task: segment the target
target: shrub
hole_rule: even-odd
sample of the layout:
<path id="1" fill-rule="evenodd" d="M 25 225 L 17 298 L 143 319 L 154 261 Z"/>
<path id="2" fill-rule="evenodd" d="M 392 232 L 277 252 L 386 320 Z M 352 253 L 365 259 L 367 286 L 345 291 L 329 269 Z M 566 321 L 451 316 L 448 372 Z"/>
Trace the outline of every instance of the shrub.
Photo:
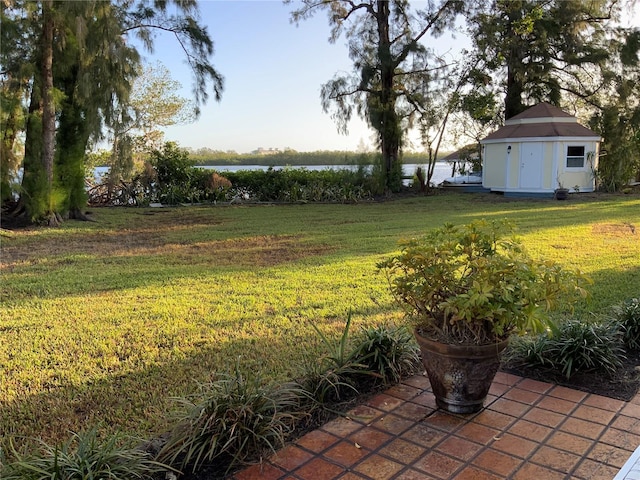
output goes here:
<path id="1" fill-rule="evenodd" d="M 158 455 L 161 460 L 182 469 L 190 468 L 194 472 L 215 460 L 221 458 L 228 462 L 228 471 L 249 457 L 260 453 L 267 448 L 274 451 L 283 445 L 287 434 L 293 427 L 297 418 L 301 415 L 299 406 L 305 396 L 298 384 L 288 384 L 278 387 L 263 386 L 258 378 L 250 379 L 243 375 L 236 369 L 235 375 L 225 375 L 218 380 L 201 386 L 200 392 L 188 398 L 178 400 L 185 408 L 184 413 L 180 414 L 176 427 L 171 431 L 168 439 Z"/>
<path id="2" fill-rule="evenodd" d="M 384 384 L 398 383 L 404 377 L 417 371 L 421 365 L 418 347 L 411 333 L 404 327 L 393 327 L 380 326 L 364 329 L 356 341 L 355 355 L 358 362 L 363 365 L 366 370 L 379 376 Z"/>
<path id="3" fill-rule="evenodd" d="M 37 454 L 21 455 L 11 446 L 11 452 L 14 459 L 0 469 L 0 477 L 4 480 L 77 480 L 93 479 L 110 480 L 132 479 L 151 480 L 156 473 L 170 471 L 169 467 L 153 460 L 149 454 L 140 449 L 123 446 L 126 442 L 124 437 L 116 435 L 101 441 L 95 428 L 81 434 L 73 434 L 70 440 L 60 445 L 51 446 L 43 442 L 41 451 Z"/>
<path id="4" fill-rule="evenodd" d="M 640 349 L 640 297 L 637 298 L 629 299 L 616 309 L 616 320 L 619 322 L 622 333 L 624 343 L 627 348 L 636 350 Z"/>
<path id="5" fill-rule="evenodd" d="M 581 371 L 599 371 L 612 376 L 621 365 L 624 354 L 621 339 L 621 332 L 617 323 L 613 322 L 583 322 L 575 319 L 571 319 L 559 325 L 557 332 L 513 339 L 507 355 L 511 361 L 521 361 L 529 366 L 536 366 L 545 367 L 560 372 L 567 378 Z"/>
<path id="6" fill-rule="evenodd" d="M 241 197 L 263 202 L 339 202 L 343 203 L 360 201 L 371 197 L 371 193 L 366 184 L 367 175 L 365 170 L 333 169 L 318 171 L 310 171 L 304 168 L 292 168 L 276 169 L 270 168 L 266 170 L 248 170 L 232 172 L 225 172 L 225 176 L 229 179 L 233 186 L 229 191 L 229 197 Z"/>
<path id="7" fill-rule="evenodd" d="M 550 323 L 549 311 L 556 306 L 569 304 L 588 294 L 583 287 L 589 280 L 578 272 L 565 271 L 559 264 L 542 259 L 535 259 L 527 253 L 521 241 L 512 236 L 513 227 L 506 221 L 490 221 L 480 220 L 459 227 L 449 223 L 428 233 L 424 236 L 403 242 L 400 253 L 378 263 L 378 268 L 385 273 L 392 293 L 396 300 L 423 335 L 442 343 L 488 345 L 504 340 L 512 333 L 542 332 Z"/>
<path id="8" fill-rule="evenodd" d="M 503 362 L 509 365 L 527 366 L 534 367 L 546 367 L 553 370 L 555 367 L 550 355 L 551 346 L 552 340 L 550 335 L 546 334 L 537 335 L 512 336 L 506 349 L 503 354 Z"/>
<path id="9" fill-rule="evenodd" d="M 157 181 L 161 186 L 168 185 L 178 185 L 188 183 L 191 177 L 191 171 L 194 165 L 193 161 L 189 159 L 188 152 L 179 148 L 175 142 L 166 142 L 162 150 L 155 150 L 151 153 L 150 158 L 151 163 L 156 171 L 157 177 Z"/>

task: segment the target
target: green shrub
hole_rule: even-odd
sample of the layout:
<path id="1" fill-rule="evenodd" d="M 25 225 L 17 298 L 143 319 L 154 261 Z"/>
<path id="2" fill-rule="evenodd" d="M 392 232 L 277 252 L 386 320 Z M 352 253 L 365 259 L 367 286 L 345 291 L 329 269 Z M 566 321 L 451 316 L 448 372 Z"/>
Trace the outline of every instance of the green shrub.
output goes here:
<path id="1" fill-rule="evenodd" d="M 554 370 L 561 373 L 567 378 L 581 371 L 599 371 L 612 376 L 622 365 L 624 354 L 621 339 L 621 332 L 616 322 L 583 322 L 573 318 L 559 325 L 557 332 L 541 334 L 536 336 L 513 338 L 507 357 L 511 362 L 519 361 L 529 366 L 539 366 Z"/>
<path id="2" fill-rule="evenodd" d="M 228 471 L 249 457 L 259 454 L 267 448 L 274 451 L 283 445 L 287 435 L 293 428 L 296 421 L 301 415 L 299 407 L 304 398 L 304 391 L 296 384 L 287 384 L 277 387 L 263 386 L 258 378 L 250 379 L 244 376 L 236 369 L 235 375 L 225 375 L 220 379 L 201 386 L 200 392 L 188 398 L 177 400 L 186 408 L 179 416 L 176 427 L 170 432 L 168 440 L 159 453 L 158 458 L 181 469 L 190 469 L 194 472 L 217 459 L 222 458 L 228 462 Z"/>
<path id="3" fill-rule="evenodd" d="M 629 299 L 616 309 L 616 318 L 620 325 L 624 343 L 627 348 L 636 350 L 640 349 L 640 297 Z"/>
<path id="4" fill-rule="evenodd" d="M 503 353 L 503 362 L 509 365 L 536 367 L 545 367 L 553 370 L 555 366 L 550 355 L 552 340 L 551 336 L 547 334 L 540 334 L 538 335 L 512 336 L 510 340 L 507 348 Z"/>
<path id="5" fill-rule="evenodd" d="M 178 185 L 188 183 L 191 177 L 191 171 L 194 165 L 193 161 L 189 159 L 188 152 L 179 148 L 175 142 L 166 142 L 162 150 L 154 150 L 150 156 L 150 161 L 156 171 L 157 177 L 157 181 L 161 186 L 168 185 Z"/>
<path id="6" fill-rule="evenodd" d="M 404 327 L 393 327 L 379 326 L 364 329 L 356 340 L 355 356 L 359 364 L 363 364 L 367 371 L 378 375 L 384 384 L 391 384 L 400 382 L 402 378 L 417 371 L 421 364 L 419 349 L 411 333 Z"/>
<path id="7" fill-rule="evenodd" d="M 90 479 L 111 480 L 133 479 L 151 480 L 156 473 L 170 471 L 170 468 L 153 460 L 149 454 L 140 449 L 123 446 L 126 442 L 126 438 L 116 435 L 100 441 L 96 429 L 91 429 L 85 433 L 73 435 L 69 441 L 60 445 L 53 446 L 43 443 L 40 453 L 25 455 L 20 455 L 11 444 L 10 448 L 13 459 L 0 468 L 0 478 L 7 480 L 84 480 Z"/>
<path id="8" fill-rule="evenodd" d="M 240 199 L 262 202 L 283 202 L 287 203 L 316 202 L 354 203 L 372 197 L 371 176 L 366 168 L 362 167 L 355 170 L 345 168 L 310 171 L 304 168 L 294 168 L 247 170 L 219 173 L 212 170 L 194 167 L 186 152 L 179 149 L 175 143 L 167 142 L 162 151 L 156 150 L 151 155 L 150 164 L 153 168 L 152 182 L 142 182 L 137 179 L 116 186 L 118 193 L 112 204 L 147 204 L 151 202 L 159 202 L 167 204 L 229 201 Z M 104 187 L 97 192 L 91 192 L 91 201 L 95 204 L 104 203 Z M 144 199 L 138 198 L 140 194 L 144 194 Z M 130 194 L 130 190 L 135 191 L 135 195 Z M 119 197 L 124 194 L 124 201 Z"/>
<path id="9" fill-rule="evenodd" d="M 332 169 L 317 171 L 310 171 L 304 168 L 294 168 L 274 169 L 270 167 L 266 170 L 248 170 L 224 173 L 225 177 L 229 179 L 233 186 L 228 192 L 229 200 L 235 197 L 248 198 L 254 201 L 269 202 L 331 202 L 350 203 L 370 198 L 372 194 L 365 183 L 368 177 L 365 169 L 354 170 L 346 169 Z"/>
<path id="10" fill-rule="evenodd" d="M 558 263 L 529 256 L 521 240 L 512 235 L 513 225 L 505 220 L 477 220 L 465 225 L 457 226 L 450 223 L 430 231 L 426 235 L 403 242 L 400 252 L 378 263 L 378 268 L 386 275 L 392 295 L 405 311 L 407 318 L 427 337 L 445 343 L 476 345 L 489 345 L 508 338 L 512 333 L 541 332 L 551 324 L 549 313 L 555 307 L 570 304 L 588 294 L 584 287 L 590 280 L 580 273 L 566 270 Z"/>

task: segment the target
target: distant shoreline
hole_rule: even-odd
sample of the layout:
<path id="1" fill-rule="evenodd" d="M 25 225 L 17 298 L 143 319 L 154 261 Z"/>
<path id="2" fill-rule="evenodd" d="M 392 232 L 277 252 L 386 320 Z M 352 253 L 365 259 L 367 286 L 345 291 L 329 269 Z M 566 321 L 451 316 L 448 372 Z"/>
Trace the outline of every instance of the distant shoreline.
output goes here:
<path id="1" fill-rule="evenodd" d="M 307 166 L 330 165 L 340 166 L 349 165 L 370 165 L 376 162 L 377 153 L 335 152 L 297 152 L 287 151 L 268 154 L 241 154 L 217 152 L 205 153 L 190 153 L 189 158 L 194 161 L 196 166 L 241 166 L 252 165 L 281 167 L 288 166 L 295 166 L 302 167 Z M 427 154 L 413 153 L 404 153 L 403 158 L 403 164 L 428 164 L 428 158 Z M 439 162 L 446 156 L 446 152 L 439 156 Z"/>

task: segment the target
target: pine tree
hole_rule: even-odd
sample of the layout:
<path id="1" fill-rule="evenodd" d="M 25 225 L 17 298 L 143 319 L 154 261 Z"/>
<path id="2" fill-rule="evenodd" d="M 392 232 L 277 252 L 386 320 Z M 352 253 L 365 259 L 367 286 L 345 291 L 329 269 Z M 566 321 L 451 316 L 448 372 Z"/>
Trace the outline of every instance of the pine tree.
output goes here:
<path id="1" fill-rule="evenodd" d="M 490 3 L 479 2 L 480 6 L 469 15 L 470 35 L 474 43 L 474 54 L 482 61 L 479 70 L 489 75 L 490 85 L 485 84 L 487 76 L 476 76 L 482 81 L 473 86 L 483 89 L 492 88 L 494 92 L 504 92 L 504 118 L 509 118 L 520 113 L 533 104 L 543 101 L 559 106 L 565 93 L 585 97 L 591 96 L 595 92 L 582 82 L 584 69 L 600 69 L 607 61 L 609 54 L 604 39 L 608 21 L 612 17 L 613 2 L 610 6 L 608 0 L 587 1 L 581 0 L 552 0 L 545 2 L 533 0 L 495 0 Z"/>
<path id="2" fill-rule="evenodd" d="M 321 97 L 323 109 L 331 113 L 338 125 L 339 130 L 346 133 L 348 124 L 354 112 L 366 120 L 377 133 L 382 160 L 386 191 L 398 191 L 402 183 L 400 154 L 406 130 L 430 101 L 432 86 L 445 71 L 445 64 L 427 45 L 428 35 L 438 35 L 454 21 L 455 17 L 464 7 L 464 2 L 456 0 L 444 0 L 437 7 L 430 3 L 423 9 L 412 12 L 410 3 L 406 0 L 371 0 L 354 3 L 348 0 L 323 1 L 303 0 L 302 6 L 291 14 L 295 23 L 310 17 L 320 10 L 328 11 L 332 29 L 331 40 L 335 42 L 343 32 L 348 40 L 349 54 L 353 62 L 353 72 L 348 75 L 337 76 L 322 86 Z"/>

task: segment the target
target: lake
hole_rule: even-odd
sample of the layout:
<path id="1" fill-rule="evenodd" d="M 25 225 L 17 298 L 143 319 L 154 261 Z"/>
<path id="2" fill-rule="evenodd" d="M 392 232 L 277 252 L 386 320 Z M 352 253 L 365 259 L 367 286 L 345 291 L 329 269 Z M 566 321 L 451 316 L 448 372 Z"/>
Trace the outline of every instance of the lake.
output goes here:
<path id="1" fill-rule="evenodd" d="M 258 165 L 222 165 L 218 166 L 200 166 L 199 168 L 214 170 L 221 173 L 225 171 L 233 172 L 247 170 L 265 170 L 269 168 L 268 166 Z M 451 176 L 451 165 L 443 162 L 439 162 L 435 165 L 433 177 L 431 181 L 433 185 L 437 185 L 447 178 Z M 358 166 L 348 165 L 311 165 L 309 166 L 272 167 L 275 169 L 290 168 L 302 168 L 312 171 L 318 171 L 330 169 L 356 169 Z M 416 164 L 405 164 L 403 167 L 403 176 L 412 176 L 418 167 L 424 167 L 424 165 Z M 108 167 L 97 167 L 95 171 L 96 180 L 108 172 Z M 411 181 L 406 179 L 403 183 L 407 184 Z"/>

